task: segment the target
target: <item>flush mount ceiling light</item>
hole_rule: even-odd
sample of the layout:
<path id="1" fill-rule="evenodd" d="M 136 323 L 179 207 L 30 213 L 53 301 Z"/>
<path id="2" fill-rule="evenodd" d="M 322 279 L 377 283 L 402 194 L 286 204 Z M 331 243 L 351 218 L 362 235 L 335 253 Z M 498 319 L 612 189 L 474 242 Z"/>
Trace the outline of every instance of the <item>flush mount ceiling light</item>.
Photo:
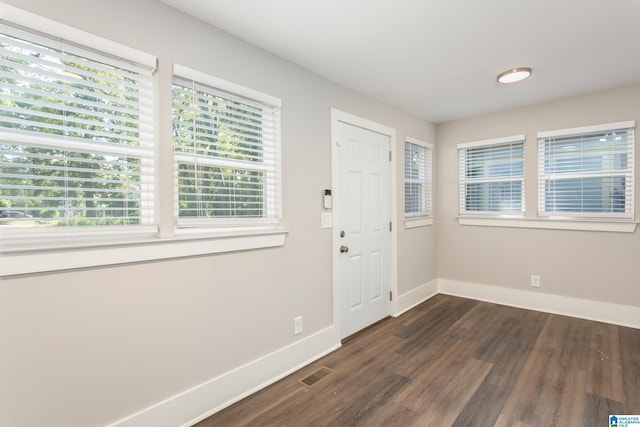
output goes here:
<path id="1" fill-rule="evenodd" d="M 514 68 L 501 73 L 497 77 L 497 81 L 500 83 L 512 83 L 520 81 L 525 79 L 529 77 L 532 72 L 532 68 Z"/>

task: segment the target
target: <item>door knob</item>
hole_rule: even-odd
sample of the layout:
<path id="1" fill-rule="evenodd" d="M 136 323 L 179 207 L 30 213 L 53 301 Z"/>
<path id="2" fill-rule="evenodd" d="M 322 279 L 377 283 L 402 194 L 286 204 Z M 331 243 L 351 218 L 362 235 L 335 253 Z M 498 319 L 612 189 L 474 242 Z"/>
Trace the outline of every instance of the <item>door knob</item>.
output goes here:
<path id="1" fill-rule="evenodd" d="M 340 251 L 341 253 L 345 253 L 349 251 L 349 248 L 348 247 L 343 245 L 343 246 L 340 247 Z"/>

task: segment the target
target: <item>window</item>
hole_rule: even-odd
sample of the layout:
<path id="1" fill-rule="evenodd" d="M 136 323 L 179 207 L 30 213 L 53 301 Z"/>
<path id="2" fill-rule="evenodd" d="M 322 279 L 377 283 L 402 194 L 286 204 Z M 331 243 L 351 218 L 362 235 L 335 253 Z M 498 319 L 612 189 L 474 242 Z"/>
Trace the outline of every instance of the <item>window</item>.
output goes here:
<path id="1" fill-rule="evenodd" d="M 175 168 L 161 169 L 157 161 L 156 122 L 154 75 L 157 57 L 0 2 L 0 202 L 0 277 L 8 276 L 262 248 L 283 246 L 288 231 L 274 226 L 280 219 L 279 100 L 178 66 L 174 93 L 184 101 L 193 101 L 175 126 Z M 229 233 L 200 234 L 192 238 L 170 227 L 176 221 L 180 227 L 216 224 L 218 220 L 225 225 L 248 225 L 250 229 Z M 160 191 L 155 184 L 157 176 L 163 178 L 175 174 L 176 211 L 163 216 L 156 197 L 172 197 L 172 188 Z M 203 134 L 215 132 L 216 137 L 208 139 Z M 182 82 L 191 81 L 182 92 Z M 161 102 L 158 109 L 171 108 Z"/>
<path id="2" fill-rule="evenodd" d="M 281 222 L 280 145 L 280 100 L 175 64 L 173 84 L 173 120 L 176 212 L 178 227 L 192 227 L 203 226 L 224 228 L 241 226 L 252 227 L 275 227 Z"/>
<path id="3" fill-rule="evenodd" d="M 524 215 L 524 160 L 525 156 L 524 135 L 520 135 L 511 137 L 459 144 L 458 148 L 459 158 L 459 209 L 461 215 Z"/>
<path id="4" fill-rule="evenodd" d="M 539 202 L 538 207 L 540 217 L 559 217 L 579 219 L 610 219 L 633 220 L 634 216 L 633 209 L 633 180 L 634 169 L 633 164 L 634 132 L 635 122 L 631 121 L 579 128 L 538 133 Z"/>
<path id="5" fill-rule="evenodd" d="M 405 219 L 413 219 L 427 217 L 432 215 L 432 157 L 433 145 L 417 140 L 408 137 L 405 142 Z"/>
<path id="6" fill-rule="evenodd" d="M 40 243 L 48 237 L 74 234 L 74 239 L 88 235 L 135 231 L 155 231 L 153 106 L 152 75 L 155 64 L 154 57 L 96 37 L 76 36 L 76 40 L 99 41 L 98 46 L 109 51 L 96 50 L 95 46 L 84 46 L 57 35 L 45 36 L 43 26 L 36 32 L 2 23 L 0 29 L 0 233 L 4 245 L 12 238 L 24 243 L 28 237 Z"/>

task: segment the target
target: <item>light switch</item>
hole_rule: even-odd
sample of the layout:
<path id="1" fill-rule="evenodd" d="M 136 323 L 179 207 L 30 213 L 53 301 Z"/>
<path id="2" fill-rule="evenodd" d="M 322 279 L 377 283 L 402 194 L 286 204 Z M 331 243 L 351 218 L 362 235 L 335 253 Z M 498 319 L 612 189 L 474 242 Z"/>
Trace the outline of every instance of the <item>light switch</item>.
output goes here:
<path id="1" fill-rule="evenodd" d="M 321 213 L 321 228 L 332 228 L 332 213 Z"/>

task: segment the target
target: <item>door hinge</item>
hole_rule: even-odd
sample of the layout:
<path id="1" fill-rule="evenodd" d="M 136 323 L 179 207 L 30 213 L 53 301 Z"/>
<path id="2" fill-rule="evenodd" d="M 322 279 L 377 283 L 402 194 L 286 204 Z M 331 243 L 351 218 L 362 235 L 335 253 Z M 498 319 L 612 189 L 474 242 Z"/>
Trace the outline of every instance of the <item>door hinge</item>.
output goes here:
<path id="1" fill-rule="evenodd" d="M 392 159 L 392 151 L 389 151 L 389 160 L 391 163 Z"/>
<path id="2" fill-rule="evenodd" d="M 392 291 L 390 291 L 389 294 L 389 300 L 392 301 L 393 300 L 392 295 Z"/>
<path id="3" fill-rule="evenodd" d="M 392 229 L 392 223 L 390 220 L 389 225 L 389 230 L 391 233 Z"/>

